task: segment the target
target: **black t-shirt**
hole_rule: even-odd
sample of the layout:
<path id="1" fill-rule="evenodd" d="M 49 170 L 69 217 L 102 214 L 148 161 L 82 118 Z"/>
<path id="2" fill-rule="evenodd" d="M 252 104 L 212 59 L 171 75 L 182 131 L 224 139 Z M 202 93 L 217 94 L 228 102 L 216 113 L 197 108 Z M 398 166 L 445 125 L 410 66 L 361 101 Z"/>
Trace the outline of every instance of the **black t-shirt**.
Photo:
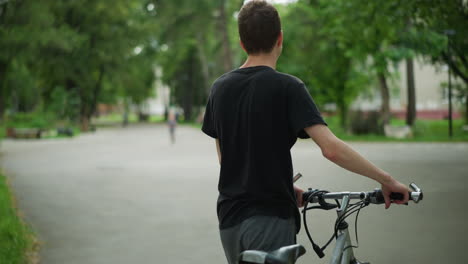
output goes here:
<path id="1" fill-rule="evenodd" d="M 298 138 L 309 138 L 303 129 L 316 124 L 326 124 L 302 81 L 293 76 L 278 72 L 268 66 L 257 66 L 238 69 L 223 75 L 214 82 L 206 108 L 202 131 L 211 137 L 219 139 L 221 154 L 221 165 L 218 188 L 219 192 L 217 211 L 221 230 L 233 226 L 254 215 L 278 216 L 282 218 L 296 217 L 297 231 L 300 227 L 300 219 L 293 187 L 293 170 L 290 150 Z"/>

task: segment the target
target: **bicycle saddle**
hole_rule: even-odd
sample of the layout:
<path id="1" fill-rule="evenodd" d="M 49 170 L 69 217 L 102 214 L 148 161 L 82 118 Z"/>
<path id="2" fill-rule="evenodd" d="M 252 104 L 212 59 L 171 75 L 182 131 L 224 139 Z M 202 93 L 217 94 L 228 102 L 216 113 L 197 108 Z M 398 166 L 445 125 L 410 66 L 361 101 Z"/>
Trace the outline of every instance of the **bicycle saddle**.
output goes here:
<path id="1" fill-rule="evenodd" d="M 255 250 L 246 250 L 240 254 L 239 263 L 244 263 L 267 264 L 294 264 L 299 257 L 303 255 L 306 251 L 302 245 L 297 244 L 293 245 L 282 247 L 277 250 L 271 252 L 267 252 Z"/>

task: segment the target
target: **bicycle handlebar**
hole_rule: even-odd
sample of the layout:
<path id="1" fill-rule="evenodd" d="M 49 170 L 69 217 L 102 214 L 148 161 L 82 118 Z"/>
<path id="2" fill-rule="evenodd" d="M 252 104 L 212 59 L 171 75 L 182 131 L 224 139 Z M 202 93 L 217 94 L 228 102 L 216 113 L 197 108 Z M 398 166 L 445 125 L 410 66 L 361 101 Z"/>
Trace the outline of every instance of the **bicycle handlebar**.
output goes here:
<path id="1" fill-rule="evenodd" d="M 365 200 L 367 202 L 374 204 L 381 204 L 385 203 L 384 197 L 381 189 L 376 189 L 371 192 L 326 192 L 321 190 L 308 188 L 310 189 L 303 193 L 303 197 L 304 201 L 308 201 L 310 203 L 316 203 L 321 200 L 330 199 L 341 199 L 346 196 L 351 199 Z M 411 183 L 410 187 L 413 191 L 409 193 L 409 199 L 416 203 L 423 199 L 423 192 L 415 183 Z M 403 200 L 403 194 L 399 193 L 391 193 L 390 196 L 391 200 Z"/>
<path id="2" fill-rule="evenodd" d="M 329 192 L 324 190 L 314 189 L 310 189 L 303 193 L 304 208 L 302 212 L 305 230 L 314 250 L 321 259 L 324 255 L 324 250 L 337 235 L 338 230 L 347 229 L 348 225 L 344 222 L 347 217 L 356 212 L 357 212 L 356 221 L 360 210 L 370 204 L 381 204 L 386 203 L 381 189 L 376 189 L 370 192 Z M 330 239 L 323 247 L 319 247 L 313 240 L 308 229 L 306 217 L 306 212 L 311 209 L 318 209 L 329 210 L 337 208 L 338 218 L 335 223 L 334 234 Z M 420 188 L 415 184 L 411 182 L 410 187 L 413 191 L 409 193 L 409 199 L 417 203 L 423 199 L 423 194 Z M 390 200 L 401 200 L 404 198 L 402 193 L 390 193 Z M 336 204 L 326 202 L 327 199 L 331 199 L 336 201 Z M 350 204 L 350 200 L 361 200 L 353 204 Z M 318 203 L 318 206 L 307 206 L 311 203 Z M 356 229 L 356 239 L 357 237 L 357 227 Z M 341 198 L 341 202 L 337 201 Z"/>

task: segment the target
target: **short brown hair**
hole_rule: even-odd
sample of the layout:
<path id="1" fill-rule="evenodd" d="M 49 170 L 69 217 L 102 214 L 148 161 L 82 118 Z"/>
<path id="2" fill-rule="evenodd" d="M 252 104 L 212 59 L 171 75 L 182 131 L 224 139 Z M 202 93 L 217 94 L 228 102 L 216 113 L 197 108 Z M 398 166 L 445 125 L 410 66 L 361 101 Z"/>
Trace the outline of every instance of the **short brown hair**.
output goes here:
<path id="1" fill-rule="evenodd" d="M 238 15 L 238 29 L 240 38 L 248 54 L 268 53 L 271 52 L 281 32 L 281 24 L 279 15 L 275 7 L 265 1 L 257 0 L 252 0 L 242 7 Z"/>

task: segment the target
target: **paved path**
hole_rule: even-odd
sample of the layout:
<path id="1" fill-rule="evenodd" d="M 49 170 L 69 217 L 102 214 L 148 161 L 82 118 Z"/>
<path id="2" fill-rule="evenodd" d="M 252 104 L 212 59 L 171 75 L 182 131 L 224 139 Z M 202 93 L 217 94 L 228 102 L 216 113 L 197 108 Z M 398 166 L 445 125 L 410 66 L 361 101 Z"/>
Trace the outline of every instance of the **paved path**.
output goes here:
<path id="1" fill-rule="evenodd" d="M 215 209 L 217 178 L 217 161 L 214 142 L 195 129 L 181 126 L 177 132 L 177 144 L 170 145 L 167 127 L 154 125 L 132 127 L 124 129 L 103 129 L 93 134 L 85 134 L 73 139 L 30 141 L 4 141 L 1 146 L 1 165 L 11 179 L 21 208 L 43 242 L 42 263 L 50 264 L 139 263 L 203 263 L 212 264 L 225 262 L 218 236 Z M 424 187 L 425 200 L 418 205 L 394 207 L 387 211 L 379 207 L 368 208 L 361 213 L 359 221 L 359 239 L 361 248 L 357 250 L 357 256 L 374 263 L 460 263 L 468 244 L 465 200 L 468 183 L 468 144 L 412 144 L 392 143 L 378 144 L 352 143 L 354 147 L 374 162 L 404 182 L 414 181 Z M 300 185 L 339 190 L 370 190 L 377 186 L 372 181 L 346 172 L 323 159 L 318 148 L 308 140 L 298 142 L 293 151 L 295 169 L 305 174 Z M 334 212 L 322 212 L 315 214 L 310 223 L 315 237 L 321 245 L 330 235 L 332 225 L 326 222 L 334 220 Z M 298 240 L 309 248 L 308 253 L 299 263 L 327 263 L 315 256 L 302 232 Z"/>

